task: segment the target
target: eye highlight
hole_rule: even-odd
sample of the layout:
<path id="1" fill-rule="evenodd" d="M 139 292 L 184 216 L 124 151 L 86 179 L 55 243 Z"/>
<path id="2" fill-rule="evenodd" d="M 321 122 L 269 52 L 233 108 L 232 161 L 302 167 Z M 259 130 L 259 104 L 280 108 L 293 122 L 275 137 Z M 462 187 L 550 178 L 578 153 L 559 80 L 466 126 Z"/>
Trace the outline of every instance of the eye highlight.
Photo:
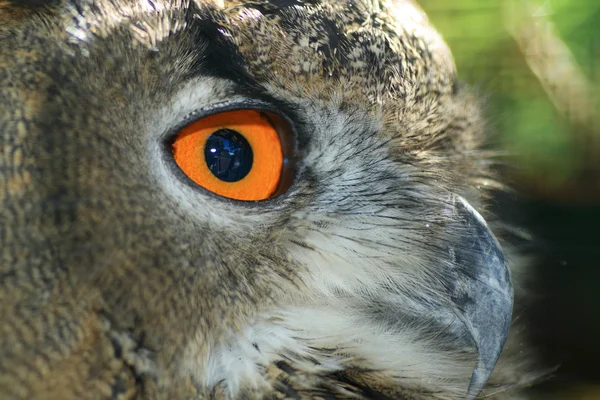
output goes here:
<path id="1" fill-rule="evenodd" d="M 195 183 L 216 194 L 231 199 L 247 201 L 257 201 L 269 199 L 279 194 L 289 186 L 291 180 L 284 175 L 289 175 L 286 143 L 282 143 L 281 135 L 273 121 L 277 118 L 256 110 L 238 110 L 219 113 L 201 119 L 188 125 L 179 131 L 172 144 L 173 157 L 180 169 Z"/>

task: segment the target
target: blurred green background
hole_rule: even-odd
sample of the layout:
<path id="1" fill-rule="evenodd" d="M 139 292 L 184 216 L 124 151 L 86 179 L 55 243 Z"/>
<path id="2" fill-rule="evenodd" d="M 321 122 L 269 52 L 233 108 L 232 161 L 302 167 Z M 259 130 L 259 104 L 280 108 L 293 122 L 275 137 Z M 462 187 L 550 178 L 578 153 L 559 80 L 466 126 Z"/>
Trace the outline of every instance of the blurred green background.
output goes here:
<path id="1" fill-rule="evenodd" d="M 518 204 L 520 211 L 507 217 L 532 232 L 535 242 L 529 250 L 537 256 L 531 284 L 535 301 L 524 312 L 531 322 L 530 336 L 548 364 L 560 366 L 554 377 L 539 388 L 540 399 L 600 400 L 600 116 L 600 0 L 418 0 L 453 51 L 461 81 L 466 82 L 484 97 L 494 145 L 507 153 L 500 166 L 520 195 L 506 194 L 500 204 L 498 213 L 515 207 L 504 207 L 505 203 Z"/>
<path id="2" fill-rule="evenodd" d="M 596 114 L 600 90 L 600 0 L 420 0 L 421 4 L 453 51 L 460 78 L 488 95 L 488 110 L 502 147 L 515 156 L 521 179 L 532 180 L 537 189 L 560 197 L 566 186 L 577 193 L 565 194 L 585 202 L 589 196 L 600 197 L 600 119 Z M 531 63 L 540 63 L 552 80 L 548 85 L 562 85 L 553 96 Z M 584 181 L 587 188 L 578 188 L 577 184 Z M 588 116 L 573 115 L 582 112 Z"/>

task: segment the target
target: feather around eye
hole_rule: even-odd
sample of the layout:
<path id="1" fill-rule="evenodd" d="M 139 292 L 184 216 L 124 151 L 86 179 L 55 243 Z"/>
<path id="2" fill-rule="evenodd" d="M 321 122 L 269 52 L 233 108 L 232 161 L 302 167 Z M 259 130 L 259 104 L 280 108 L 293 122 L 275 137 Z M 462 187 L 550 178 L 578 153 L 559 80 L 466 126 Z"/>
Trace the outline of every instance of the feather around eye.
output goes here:
<path id="1" fill-rule="evenodd" d="M 279 187 L 284 168 L 284 156 L 278 131 L 265 115 L 255 110 L 238 110 L 219 113 L 203 118 L 183 128 L 177 135 L 173 143 L 173 154 L 176 164 L 193 182 L 214 193 L 227 198 L 246 201 L 260 201 L 273 197 Z"/>

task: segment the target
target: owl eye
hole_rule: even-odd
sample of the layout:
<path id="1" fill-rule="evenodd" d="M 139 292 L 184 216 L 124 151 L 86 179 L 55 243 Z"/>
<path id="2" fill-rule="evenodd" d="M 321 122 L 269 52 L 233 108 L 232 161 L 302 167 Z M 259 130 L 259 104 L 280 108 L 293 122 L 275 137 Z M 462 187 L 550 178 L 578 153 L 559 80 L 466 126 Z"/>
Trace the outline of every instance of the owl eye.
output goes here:
<path id="1" fill-rule="evenodd" d="M 173 156 L 176 163 L 186 176 L 200 186 L 218 195 L 235 200 L 252 201 L 266 200 L 280 194 L 290 186 L 291 182 L 290 176 L 289 145 L 274 122 L 282 118 L 256 110 L 238 110 L 223 112 L 205 117 L 186 126 L 178 132 L 172 143 Z"/>

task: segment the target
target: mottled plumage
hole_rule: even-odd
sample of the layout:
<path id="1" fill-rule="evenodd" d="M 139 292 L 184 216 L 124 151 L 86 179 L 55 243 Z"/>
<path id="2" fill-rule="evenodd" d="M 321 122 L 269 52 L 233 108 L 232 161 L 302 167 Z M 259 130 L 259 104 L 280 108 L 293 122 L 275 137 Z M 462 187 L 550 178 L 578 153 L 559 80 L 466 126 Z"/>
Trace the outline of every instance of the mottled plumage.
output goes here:
<path id="1" fill-rule="evenodd" d="M 502 240 L 501 224 L 487 210 L 486 183 L 494 183 L 489 152 L 481 150 L 487 133 L 476 98 L 456 82 L 451 52 L 412 1 L 239 0 L 235 1 L 93 0 L 17 1 L 0 1 L 0 399 L 334 399 L 460 399 L 487 379 L 486 368 L 493 366 L 509 320 L 511 288 L 504 256 L 515 270 L 523 265 L 505 243 L 501 248 L 479 213 Z M 254 203 L 236 202 L 216 196 L 192 184 L 174 164 L 167 143 L 184 123 L 221 110 L 256 107 L 284 117 L 297 144 L 298 171 L 290 190 L 275 199 Z M 484 394 L 514 399 L 538 374 L 515 325 Z M 521 298 L 518 278 L 515 299 Z"/>

